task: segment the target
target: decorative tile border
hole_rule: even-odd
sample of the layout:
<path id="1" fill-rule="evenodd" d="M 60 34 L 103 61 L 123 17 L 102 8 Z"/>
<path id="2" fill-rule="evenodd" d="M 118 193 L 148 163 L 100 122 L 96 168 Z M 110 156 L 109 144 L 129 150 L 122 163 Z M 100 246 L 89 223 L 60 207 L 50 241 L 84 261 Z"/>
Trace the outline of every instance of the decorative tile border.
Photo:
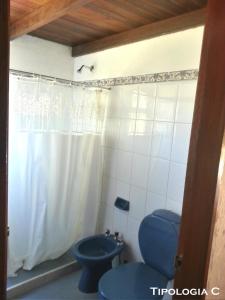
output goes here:
<path id="1" fill-rule="evenodd" d="M 197 69 L 194 69 L 190 70 L 186 70 L 178 71 L 166 72 L 151 74 L 140 75 L 123 77 L 111 78 L 107 79 L 95 80 L 83 81 L 79 82 L 79 84 L 84 85 L 88 87 L 109 87 L 121 85 L 137 84 L 144 83 L 165 82 L 171 81 L 192 80 L 197 80 L 198 76 L 198 71 Z"/>
<path id="2" fill-rule="evenodd" d="M 197 80 L 198 76 L 198 69 L 193 69 L 191 70 L 184 70 L 178 71 L 166 72 L 151 74 L 138 75 L 134 76 L 120 77 L 104 79 L 97 80 L 77 81 L 72 81 L 59 78 L 56 78 L 49 76 L 15 70 L 10 70 L 11 74 L 22 77 L 33 78 L 38 78 L 51 81 L 74 86 L 94 87 L 105 88 L 109 88 L 114 86 L 135 84 L 148 83 L 163 82 L 174 81 L 193 80 Z"/>

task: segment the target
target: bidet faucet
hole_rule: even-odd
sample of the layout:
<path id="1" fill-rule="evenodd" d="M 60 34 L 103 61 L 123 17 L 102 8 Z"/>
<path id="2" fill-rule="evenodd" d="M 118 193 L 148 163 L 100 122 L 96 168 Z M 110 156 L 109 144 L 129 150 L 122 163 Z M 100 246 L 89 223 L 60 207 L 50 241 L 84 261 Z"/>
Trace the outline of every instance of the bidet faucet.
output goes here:
<path id="1" fill-rule="evenodd" d="M 109 237 L 110 235 L 110 230 L 108 228 L 105 233 L 105 236 Z"/>
<path id="2" fill-rule="evenodd" d="M 119 239 L 119 232 L 115 232 L 114 235 L 114 239 L 118 241 Z"/>
<path id="3" fill-rule="evenodd" d="M 113 237 L 116 241 L 118 246 L 119 246 L 123 244 L 122 235 L 120 237 L 119 232 L 115 232 Z"/>

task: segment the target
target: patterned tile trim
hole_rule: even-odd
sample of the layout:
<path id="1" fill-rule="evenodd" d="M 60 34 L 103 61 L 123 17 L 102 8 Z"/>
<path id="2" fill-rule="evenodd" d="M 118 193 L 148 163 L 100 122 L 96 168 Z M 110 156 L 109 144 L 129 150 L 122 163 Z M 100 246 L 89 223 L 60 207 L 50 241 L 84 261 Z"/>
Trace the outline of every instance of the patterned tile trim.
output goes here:
<path id="1" fill-rule="evenodd" d="M 108 87 L 122 85 L 137 84 L 144 83 L 165 82 L 171 81 L 192 80 L 197 80 L 198 76 L 198 71 L 197 69 L 194 69 L 190 70 L 186 70 L 178 71 L 166 72 L 151 74 L 140 75 L 123 77 L 112 78 L 106 79 L 96 80 L 82 81 L 78 83 L 89 87 Z"/>
<path id="2" fill-rule="evenodd" d="M 198 77 L 198 69 L 194 69 L 190 70 L 186 70 L 178 71 L 166 72 L 151 74 L 138 75 L 134 76 L 120 77 L 97 80 L 77 81 L 72 81 L 38 74 L 15 70 L 10 70 L 11 74 L 21 77 L 32 78 L 38 78 L 51 81 L 56 82 L 63 84 L 67 84 L 73 86 L 97 87 L 105 88 L 107 89 L 111 87 L 121 85 L 138 84 L 145 83 L 164 82 L 173 81 L 192 80 L 196 80 Z"/>

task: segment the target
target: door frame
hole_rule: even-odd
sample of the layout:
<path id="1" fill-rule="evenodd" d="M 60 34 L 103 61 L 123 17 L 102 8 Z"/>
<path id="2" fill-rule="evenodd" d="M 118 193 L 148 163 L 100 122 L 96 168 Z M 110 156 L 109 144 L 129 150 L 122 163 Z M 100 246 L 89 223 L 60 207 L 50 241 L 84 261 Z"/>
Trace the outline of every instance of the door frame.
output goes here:
<path id="1" fill-rule="evenodd" d="M 10 5 L 9 0 L 0 0 L 0 105 L 1 103 L 0 112 L 0 245 L 0 297 L 2 300 L 6 299 L 6 292 L 7 270 L 7 199 L 8 195 L 7 186 L 7 159 L 8 137 L 8 109 L 9 77 L 9 15 Z"/>
<path id="2" fill-rule="evenodd" d="M 181 265 L 176 273 L 174 286 L 176 289 L 193 288 L 206 288 L 207 283 L 208 267 L 212 238 L 212 231 L 214 227 L 215 219 L 215 213 L 217 204 L 216 192 L 219 175 L 219 166 L 222 164 L 221 157 L 222 144 L 225 132 L 225 34 L 225 0 L 208 0 L 206 24 L 204 31 L 200 66 L 192 128 L 188 160 L 186 178 L 179 244 L 178 251 L 178 256 L 181 261 Z M 189 294 L 188 299 L 202 299 L 202 296 L 190 296 Z M 174 296 L 174 300 L 184 298 L 181 296 Z"/>

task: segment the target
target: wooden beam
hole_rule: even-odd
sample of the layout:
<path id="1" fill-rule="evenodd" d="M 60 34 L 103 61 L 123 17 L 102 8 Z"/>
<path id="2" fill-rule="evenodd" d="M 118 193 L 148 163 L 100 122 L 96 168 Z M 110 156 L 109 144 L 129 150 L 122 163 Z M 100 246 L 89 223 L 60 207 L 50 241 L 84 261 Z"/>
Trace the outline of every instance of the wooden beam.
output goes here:
<path id="1" fill-rule="evenodd" d="M 206 288 L 206 281 L 208 273 L 208 251 L 211 247 L 211 232 L 213 227 L 214 215 L 216 211 L 216 187 L 222 183 L 220 177 L 224 174 L 223 165 L 223 154 L 221 157 L 221 151 L 224 147 L 223 143 L 225 136 L 225 41 L 225 0 L 208 0 L 207 16 L 204 34 L 196 98 L 190 145 L 185 186 L 179 246 L 178 253 L 183 259 L 180 269 L 176 272 L 175 281 L 175 289 L 194 288 Z M 193 296 L 189 295 L 183 298 L 193 299 L 202 299 L 202 296 Z M 183 299 L 180 295 L 173 298 L 176 299 Z M 218 193 L 223 193 L 225 189 L 221 189 Z M 221 294 L 217 299 L 224 299 Z"/>
<path id="2" fill-rule="evenodd" d="M 9 70 L 9 30 L 8 26 L 9 16 L 9 0 L 0 0 L 0 67 L 0 106 L 1 104 L 0 113 L 0 299 L 5 300 L 6 298 L 6 291 L 7 269 L 7 148 L 8 126 L 8 92 Z"/>
<path id="3" fill-rule="evenodd" d="M 29 33 L 65 15 L 71 8 L 78 8 L 85 5 L 94 0 L 49 0 L 48 2 L 32 12 L 32 13 L 26 15 L 22 18 L 16 21 L 10 25 L 10 34 L 11 40 L 25 34 Z"/>
<path id="4" fill-rule="evenodd" d="M 151 38 L 165 34 L 173 33 L 174 32 L 184 30 L 193 27 L 199 26 L 204 24 L 205 18 L 206 9 L 204 8 L 188 13 L 187 13 L 174 17 L 164 20 L 145 25 L 140 27 L 116 34 L 90 42 L 83 44 L 74 46 L 72 50 L 72 56 L 75 57 L 107 49 L 123 45 L 130 43 L 137 42 L 142 40 Z"/>

